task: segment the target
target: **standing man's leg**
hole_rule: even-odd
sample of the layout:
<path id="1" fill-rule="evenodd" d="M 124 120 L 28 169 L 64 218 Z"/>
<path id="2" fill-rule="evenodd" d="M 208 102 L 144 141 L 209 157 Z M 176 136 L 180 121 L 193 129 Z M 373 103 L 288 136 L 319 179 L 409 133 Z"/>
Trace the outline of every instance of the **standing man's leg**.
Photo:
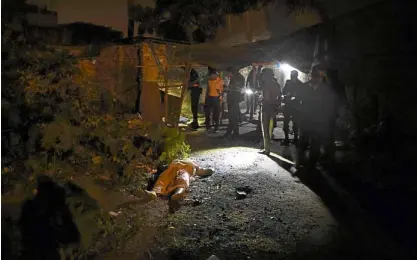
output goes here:
<path id="1" fill-rule="evenodd" d="M 193 116 L 193 125 L 196 129 L 197 128 L 199 127 L 198 122 L 198 107 L 200 98 L 201 90 L 199 89 L 192 89 L 191 92 L 191 108 Z"/>
<path id="2" fill-rule="evenodd" d="M 218 97 L 213 97 L 213 117 L 214 131 L 217 131 L 219 126 L 219 122 L 220 106 L 220 98 Z"/>
<path id="3" fill-rule="evenodd" d="M 288 109 L 284 109 L 284 114 L 283 129 L 285 137 L 284 142 L 285 145 L 288 145 L 289 143 L 289 123 L 291 118 L 290 111 Z"/>
<path id="4" fill-rule="evenodd" d="M 225 115 L 225 107 L 228 106 L 228 102 L 224 102 L 224 100 L 220 100 L 219 103 L 220 101 L 220 114 L 219 112 L 220 123 L 222 123 Z"/>
<path id="5" fill-rule="evenodd" d="M 232 123 L 233 121 L 232 116 L 233 116 L 232 112 L 233 108 L 232 107 L 232 103 L 230 102 L 229 101 L 227 105 L 228 107 L 228 124 L 227 129 L 225 135 L 225 137 L 229 136 L 232 132 L 233 131 L 233 127 Z"/>
<path id="6" fill-rule="evenodd" d="M 249 114 L 250 110 L 250 96 L 246 94 L 245 93 L 246 106 L 246 110 L 244 114 Z"/>
<path id="7" fill-rule="evenodd" d="M 274 113 L 273 109 L 271 109 L 271 106 L 263 106 L 262 109 L 263 109 L 261 114 L 262 130 L 264 144 L 264 148 L 261 152 L 261 153 L 268 154 L 270 153 L 270 148 L 271 138 L 273 127 L 273 119 L 272 117 Z"/>
<path id="8" fill-rule="evenodd" d="M 298 140 L 299 132 L 299 117 L 297 111 L 293 111 L 292 116 L 292 120 L 293 126 L 292 128 L 294 133 L 294 137 L 293 141 L 295 144 Z"/>
<path id="9" fill-rule="evenodd" d="M 252 120 L 253 118 L 253 112 L 254 112 L 253 108 L 255 99 L 253 95 L 255 94 L 253 94 L 249 96 L 250 101 L 249 108 L 249 120 Z"/>
<path id="10" fill-rule="evenodd" d="M 301 129 L 300 134 L 300 139 L 298 143 L 297 144 L 297 154 L 296 152 L 297 158 L 296 162 L 297 168 L 300 168 L 300 166 L 304 166 L 305 162 L 305 154 L 309 144 L 310 138 L 310 136 L 308 132 L 303 129 Z"/>
<path id="11" fill-rule="evenodd" d="M 225 135 L 227 136 L 233 133 L 234 135 L 238 135 L 239 133 L 239 111 L 239 103 L 232 101 L 231 100 L 228 104 L 228 117 L 229 121 L 227 130 Z"/>
<path id="12" fill-rule="evenodd" d="M 322 139 L 319 133 L 314 133 L 311 138 L 311 146 L 309 154 L 309 167 L 313 167 L 314 168 L 320 156 L 320 150 L 322 142 Z"/>
<path id="13" fill-rule="evenodd" d="M 207 129 L 210 129 L 211 125 L 211 121 L 210 119 L 212 108 L 212 97 L 208 97 L 206 98 L 205 107 L 205 124 Z"/>
<path id="14" fill-rule="evenodd" d="M 256 129 L 257 137 L 259 137 L 262 141 L 262 150 L 263 148 L 263 140 L 262 123 L 262 115 L 263 107 L 264 106 L 260 105 L 260 109 L 258 113 L 258 120 L 256 122 Z"/>
<path id="15" fill-rule="evenodd" d="M 232 113 L 231 119 L 232 123 L 232 131 L 234 135 L 238 135 L 239 133 L 239 123 L 240 111 L 239 104 L 236 100 L 235 102 L 233 102 L 231 107 L 232 109 L 231 113 Z"/>

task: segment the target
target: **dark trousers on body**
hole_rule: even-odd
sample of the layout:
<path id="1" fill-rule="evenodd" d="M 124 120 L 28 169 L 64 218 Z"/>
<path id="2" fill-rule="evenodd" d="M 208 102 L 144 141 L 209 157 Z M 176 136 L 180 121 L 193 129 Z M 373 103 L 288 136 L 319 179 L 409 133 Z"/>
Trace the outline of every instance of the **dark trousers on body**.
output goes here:
<path id="1" fill-rule="evenodd" d="M 229 99 L 228 102 L 228 120 L 229 120 L 227 129 L 226 134 L 231 134 L 231 133 L 235 134 L 239 134 L 239 128 L 240 110 L 239 104 L 238 100 L 233 100 Z"/>
<path id="2" fill-rule="evenodd" d="M 219 124 L 220 104 L 220 97 L 207 96 L 205 106 L 205 123 L 207 128 L 209 128 L 212 126 L 211 123 L 211 115 L 212 117 L 212 121 L 215 127 L 218 128 Z"/>
<path id="3" fill-rule="evenodd" d="M 200 98 L 201 92 L 201 88 L 193 87 L 195 88 L 191 88 L 191 109 L 193 117 L 193 122 L 197 123 L 198 121 L 198 109 Z"/>

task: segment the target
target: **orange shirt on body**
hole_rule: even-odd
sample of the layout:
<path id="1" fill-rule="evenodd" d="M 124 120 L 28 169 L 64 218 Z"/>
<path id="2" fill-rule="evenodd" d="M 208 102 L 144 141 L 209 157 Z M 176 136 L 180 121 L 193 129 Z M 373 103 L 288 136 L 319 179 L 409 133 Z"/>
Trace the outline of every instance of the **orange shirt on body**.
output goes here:
<path id="1" fill-rule="evenodd" d="M 224 83 L 222 79 L 219 77 L 218 77 L 214 80 L 209 80 L 208 83 L 208 96 L 215 97 L 216 97 L 220 96 L 223 92 L 223 87 Z"/>

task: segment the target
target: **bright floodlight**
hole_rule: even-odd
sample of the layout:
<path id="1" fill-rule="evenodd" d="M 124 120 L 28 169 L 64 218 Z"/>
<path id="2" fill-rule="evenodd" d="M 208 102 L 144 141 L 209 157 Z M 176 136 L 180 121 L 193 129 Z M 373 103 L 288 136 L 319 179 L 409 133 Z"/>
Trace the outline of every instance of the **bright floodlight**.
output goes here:
<path id="1" fill-rule="evenodd" d="M 285 63 L 281 65 L 280 68 L 285 72 L 292 72 L 290 71 L 295 70 L 295 68 Z"/>
<path id="2" fill-rule="evenodd" d="M 253 91 L 250 89 L 246 89 L 245 92 L 248 96 L 249 95 L 253 94 Z"/>

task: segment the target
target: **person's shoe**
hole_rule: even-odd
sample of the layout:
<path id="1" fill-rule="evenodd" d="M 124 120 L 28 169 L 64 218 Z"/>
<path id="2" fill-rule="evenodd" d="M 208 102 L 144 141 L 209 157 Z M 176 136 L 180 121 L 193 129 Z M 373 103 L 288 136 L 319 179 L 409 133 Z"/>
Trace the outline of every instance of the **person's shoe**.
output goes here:
<path id="1" fill-rule="evenodd" d="M 170 199 L 174 201 L 178 201 L 183 200 L 186 196 L 186 190 L 183 188 L 177 188 L 171 196 Z"/>
<path id="2" fill-rule="evenodd" d="M 218 131 L 218 127 L 216 126 L 215 128 L 214 126 L 213 133 L 217 133 Z"/>
<path id="3" fill-rule="evenodd" d="M 145 192 L 147 195 L 151 200 L 155 200 L 157 199 L 157 195 L 155 191 L 149 191 L 145 190 Z"/>
<path id="4" fill-rule="evenodd" d="M 195 130 L 197 130 L 199 127 L 198 122 L 194 121 L 193 122 L 189 124 L 189 127 Z"/>
<path id="5" fill-rule="evenodd" d="M 270 151 L 268 150 L 262 149 L 262 150 L 258 152 L 258 153 L 266 155 L 269 155 L 270 153 Z"/>

